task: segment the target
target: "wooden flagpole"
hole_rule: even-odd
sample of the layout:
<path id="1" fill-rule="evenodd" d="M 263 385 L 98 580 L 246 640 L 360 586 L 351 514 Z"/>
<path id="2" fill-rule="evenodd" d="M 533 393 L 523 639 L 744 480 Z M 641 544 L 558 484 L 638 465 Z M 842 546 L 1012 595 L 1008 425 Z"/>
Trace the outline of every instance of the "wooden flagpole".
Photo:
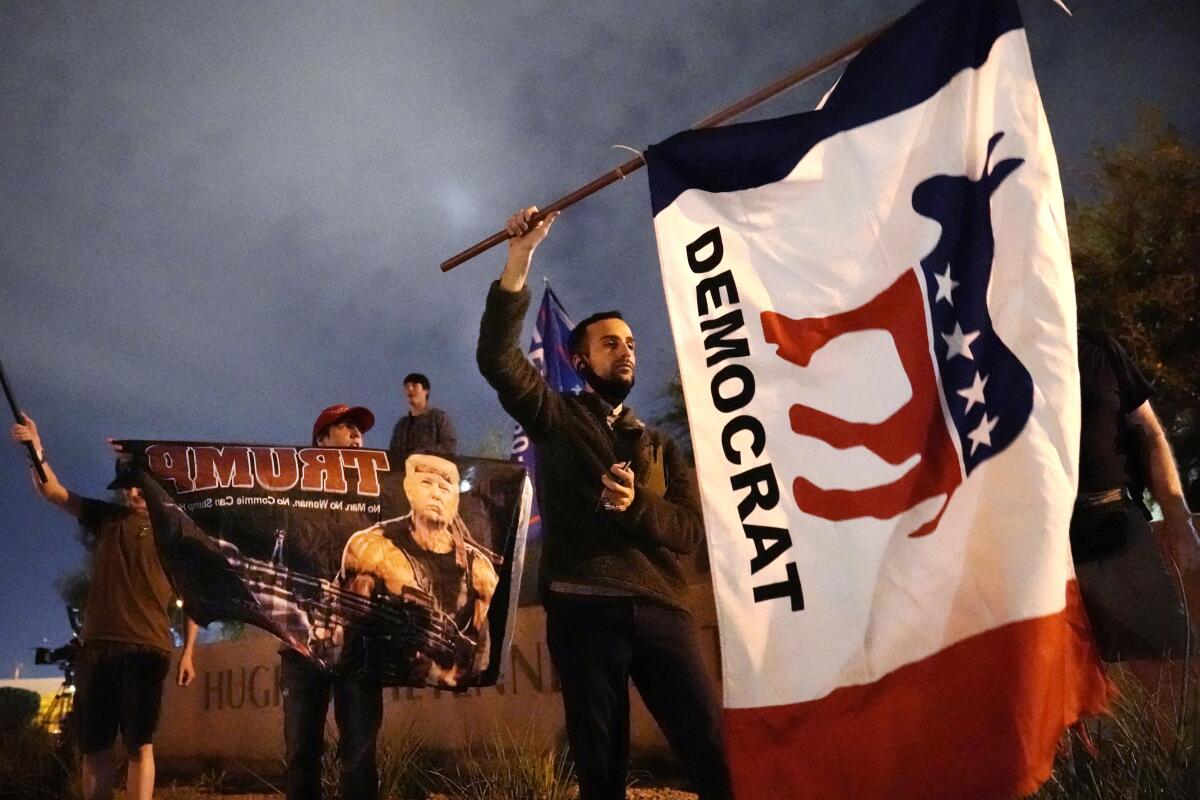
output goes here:
<path id="1" fill-rule="evenodd" d="M 15 421 L 24 425 L 24 420 L 4 370 L 2 361 L 0 361 L 0 384 Z M 47 476 L 33 444 L 25 442 L 31 464 L 35 469 L 41 483 L 46 484 Z"/>
<path id="2" fill-rule="evenodd" d="M 718 127 L 806 80 L 852 57 L 892 26 L 896 20 L 892 20 L 884 25 L 838 48 L 728 106 L 697 122 L 691 129 Z M 644 166 L 644 157 L 640 154 L 544 207 L 530 220 L 535 224 L 551 213 L 565 209 Z M 504 229 L 442 262 L 440 266 L 441 271 L 446 272 L 510 238 Z"/>

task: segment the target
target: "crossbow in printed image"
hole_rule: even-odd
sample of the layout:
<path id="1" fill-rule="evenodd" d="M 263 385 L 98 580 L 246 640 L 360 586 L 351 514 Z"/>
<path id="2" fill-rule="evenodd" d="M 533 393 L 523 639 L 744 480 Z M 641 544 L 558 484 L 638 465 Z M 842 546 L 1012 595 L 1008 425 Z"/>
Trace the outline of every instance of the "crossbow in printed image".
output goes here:
<path id="1" fill-rule="evenodd" d="M 386 609 L 397 603 L 420 607 L 435 615 L 437 635 L 420 644 L 411 654 L 406 650 L 413 642 L 400 642 L 377 636 L 363 639 L 376 653 L 367 652 L 368 668 L 383 670 L 403 669 L 410 663 L 412 672 L 400 683 L 425 683 L 453 687 L 462 685 L 487 668 L 489 656 L 488 613 L 498 582 L 497 567 L 504 559 L 474 540 L 458 512 L 461 481 L 456 464 L 437 455 L 413 454 L 405 462 L 404 491 L 411 508 L 410 514 L 386 520 L 350 535 L 342 555 L 340 578 L 343 588 Z"/>
<path id="2" fill-rule="evenodd" d="M 157 501 L 151 507 L 165 566 L 174 579 L 176 591 L 188 600 L 188 615 L 203 625 L 219 619 L 238 619 L 266 630 L 322 668 L 346 674 L 371 674 L 387 685 L 433 685 L 451 688 L 464 686 L 489 664 L 487 613 L 496 584 L 495 566 L 504 560 L 473 540 L 457 513 L 457 491 L 428 504 L 418 495 L 413 514 L 380 523 L 352 534 L 343 557 L 343 573 L 331 581 L 291 568 L 286 559 L 288 532 L 278 528 L 270 559 L 250 557 L 231 541 L 205 532 L 151 479 L 143 483 Z M 445 532 L 455 548 L 448 559 L 456 562 L 457 582 L 428 570 L 437 560 L 401 554 L 415 566 L 408 575 L 394 575 L 395 553 L 384 563 L 371 565 L 354 555 L 364 548 L 387 553 L 397 534 L 413 530 L 412 518 L 428 518 L 433 511 L 450 509 Z M 409 494 L 441 494 L 443 485 L 419 492 L 415 487 Z M 459 559 L 472 566 L 469 571 L 457 570 Z M 426 525 L 415 529 L 427 534 Z"/>

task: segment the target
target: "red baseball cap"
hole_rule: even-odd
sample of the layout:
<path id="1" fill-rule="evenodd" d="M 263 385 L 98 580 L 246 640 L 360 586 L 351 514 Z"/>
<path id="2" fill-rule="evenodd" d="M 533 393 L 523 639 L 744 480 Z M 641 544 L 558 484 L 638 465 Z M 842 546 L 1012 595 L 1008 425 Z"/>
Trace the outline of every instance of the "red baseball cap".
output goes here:
<path id="1" fill-rule="evenodd" d="M 373 427 L 375 420 L 373 413 L 367 408 L 359 406 L 352 407 L 345 404 L 335 404 L 324 409 L 318 416 L 312 427 L 312 441 L 314 446 L 321 431 L 345 418 L 350 418 L 356 425 L 361 433 L 365 433 Z"/>

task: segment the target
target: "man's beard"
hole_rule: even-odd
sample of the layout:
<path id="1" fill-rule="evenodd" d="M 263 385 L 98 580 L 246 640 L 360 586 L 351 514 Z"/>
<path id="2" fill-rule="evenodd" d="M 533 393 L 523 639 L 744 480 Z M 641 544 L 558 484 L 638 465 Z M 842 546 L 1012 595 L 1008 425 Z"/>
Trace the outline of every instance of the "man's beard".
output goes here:
<path id="1" fill-rule="evenodd" d="M 635 383 L 636 376 L 632 374 L 628 382 L 621 380 L 601 377 L 584 361 L 581 373 L 588 385 L 603 399 L 610 405 L 614 407 L 622 404 L 631 391 Z"/>

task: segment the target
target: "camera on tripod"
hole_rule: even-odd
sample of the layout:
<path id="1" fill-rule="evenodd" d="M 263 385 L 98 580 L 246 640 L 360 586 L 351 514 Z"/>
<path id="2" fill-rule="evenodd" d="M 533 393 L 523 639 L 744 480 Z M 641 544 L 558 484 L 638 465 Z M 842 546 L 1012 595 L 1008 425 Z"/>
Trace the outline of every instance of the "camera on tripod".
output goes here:
<path id="1" fill-rule="evenodd" d="M 56 648 L 39 647 L 35 648 L 34 663 L 38 665 L 56 665 L 67 666 L 74 662 L 78 657 L 81 646 L 80 640 L 74 638 L 64 645 Z"/>
<path id="2" fill-rule="evenodd" d="M 57 665 L 64 671 L 71 671 L 81 652 L 82 644 L 79 635 L 81 628 L 78 609 L 68 605 L 67 610 L 68 618 L 71 628 L 75 635 L 65 644 L 56 648 L 39 647 L 35 648 L 34 663 L 38 665 Z"/>

